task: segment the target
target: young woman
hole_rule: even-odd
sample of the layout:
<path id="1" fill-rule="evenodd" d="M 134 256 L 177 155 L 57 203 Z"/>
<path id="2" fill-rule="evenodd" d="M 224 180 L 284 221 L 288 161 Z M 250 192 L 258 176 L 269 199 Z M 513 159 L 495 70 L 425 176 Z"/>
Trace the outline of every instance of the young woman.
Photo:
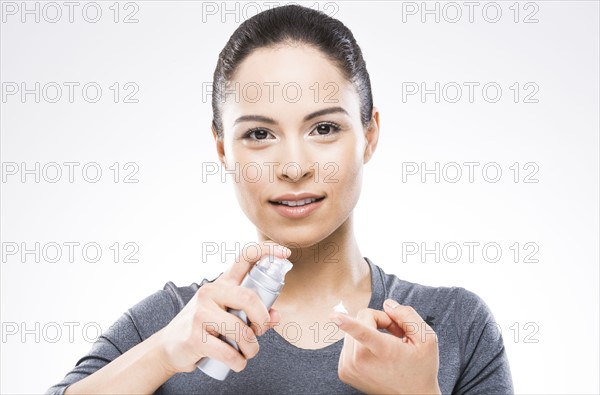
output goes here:
<path id="1" fill-rule="evenodd" d="M 267 10 L 242 23 L 221 52 L 214 75 L 212 130 L 220 162 L 230 171 L 251 165 L 260 170 L 261 177 L 239 177 L 234 185 L 241 208 L 256 227 L 259 243 L 248 245 L 221 276 L 182 288 L 171 283 L 130 309 L 93 346 L 60 383 L 49 389 L 48 393 L 313 393 L 488 394 L 513 392 L 511 374 L 502 338 L 495 330 L 493 314 L 479 296 L 461 287 L 430 287 L 405 281 L 386 273 L 362 254 L 353 232 L 353 210 L 360 196 L 363 167 L 376 151 L 379 132 L 379 112 L 373 105 L 369 76 L 360 49 L 349 29 L 337 20 L 309 8 L 292 5 Z M 242 279 L 261 256 L 288 257 L 294 265 L 275 304 L 268 310 L 254 292 L 240 286 Z M 221 360 L 234 371 L 223 381 L 216 380 L 195 368 L 203 356 Z M 227 307 L 246 311 L 252 326 L 227 312 Z M 218 338 L 220 333 L 237 342 L 241 353 Z M 332 310 L 341 300 L 348 314 Z"/>

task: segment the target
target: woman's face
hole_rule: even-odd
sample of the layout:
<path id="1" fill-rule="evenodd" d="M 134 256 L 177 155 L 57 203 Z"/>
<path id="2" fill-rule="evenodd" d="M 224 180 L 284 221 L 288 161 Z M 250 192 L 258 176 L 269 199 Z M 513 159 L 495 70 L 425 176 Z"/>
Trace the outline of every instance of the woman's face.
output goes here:
<path id="1" fill-rule="evenodd" d="M 233 177 L 237 197 L 243 211 L 256 226 L 262 237 L 293 248 L 312 246 L 329 236 L 348 219 L 359 198 L 361 188 L 363 164 L 367 162 L 376 146 L 378 133 L 378 113 L 367 131 L 361 124 L 359 96 L 352 84 L 345 79 L 336 66 L 319 51 L 307 45 L 281 45 L 274 48 L 263 48 L 253 51 L 238 67 L 232 78 L 222 113 L 224 135 L 222 140 L 217 139 L 217 150 L 228 171 L 234 171 L 239 178 Z M 305 197 L 318 200 L 307 203 Z"/>

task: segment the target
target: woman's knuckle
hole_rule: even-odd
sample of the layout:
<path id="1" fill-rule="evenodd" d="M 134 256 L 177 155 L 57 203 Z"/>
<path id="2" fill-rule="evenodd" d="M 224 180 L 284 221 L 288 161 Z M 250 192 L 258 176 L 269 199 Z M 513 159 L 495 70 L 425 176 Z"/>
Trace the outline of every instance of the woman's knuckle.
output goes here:
<path id="1" fill-rule="evenodd" d="M 403 306 L 403 309 L 405 313 L 410 314 L 418 314 L 415 309 L 411 306 Z"/>
<path id="2" fill-rule="evenodd" d="M 357 319 L 365 318 L 370 316 L 370 309 L 368 308 L 361 308 L 357 313 Z"/>
<path id="3" fill-rule="evenodd" d="M 228 350 L 224 352 L 223 356 L 226 361 L 230 363 L 233 363 L 237 360 L 238 356 L 237 354 L 239 354 L 236 350 L 228 346 L 227 349 Z"/>
<path id="4" fill-rule="evenodd" d="M 366 363 L 368 356 L 368 354 L 369 350 L 368 350 L 364 347 L 360 347 L 355 350 L 355 363 L 359 369 L 359 371 L 362 365 Z"/>
<path id="5" fill-rule="evenodd" d="M 345 383 L 348 383 L 350 379 L 349 376 L 348 369 L 344 367 L 339 369 L 338 370 L 338 377 L 340 380 L 341 381 Z"/>
<path id="6" fill-rule="evenodd" d="M 244 304 L 249 304 L 253 302 L 256 295 L 253 291 L 246 288 L 242 288 L 240 292 L 240 301 Z"/>
<path id="7" fill-rule="evenodd" d="M 246 334 L 245 338 L 249 343 L 258 344 L 258 340 L 256 335 L 252 329 L 253 328 L 247 327 L 246 328 L 245 334 Z"/>
<path id="8" fill-rule="evenodd" d="M 340 380 L 347 384 L 354 382 L 357 376 L 355 372 L 354 365 L 347 365 L 337 373 L 340 378 Z"/>
<path id="9" fill-rule="evenodd" d="M 263 332 L 267 327 L 270 319 L 268 315 L 265 317 L 264 313 L 261 319 L 257 322 L 252 322 L 250 325 L 251 331 L 259 335 L 263 333 Z"/>
<path id="10" fill-rule="evenodd" d="M 364 331 L 362 331 L 355 336 L 355 338 L 358 342 L 363 343 L 367 342 L 369 338 L 369 333 Z"/>
<path id="11" fill-rule="evenodd" d="M 208 289 L 208 285 L 203 285 L 205 286 L 200 287 L 196 293 L 196 298 L 201 299 L 205 299 L 207 296 L 210 290 Z"/>
<path id="12" fill-rule="evenodd" d="M 256 343 L 249 343 L 247 350 L 244 354 L 248 359 L 253 358 L 258 354 L 260 346 Z"/>

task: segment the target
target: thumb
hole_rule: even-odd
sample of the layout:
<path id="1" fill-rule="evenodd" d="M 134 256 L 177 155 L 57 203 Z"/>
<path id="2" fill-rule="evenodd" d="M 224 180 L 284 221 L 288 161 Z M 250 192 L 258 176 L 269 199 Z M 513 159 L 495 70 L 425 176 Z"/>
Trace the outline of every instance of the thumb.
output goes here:
<path id="1" fill-rule="evenodd" d="M 249 243 L 243 247 L 241 253 L 237 255 L 236 259 L 221 277 L 223 281 L 228 281 L 234 284 L 239 285 L 255 263 L 265 256 L 274 256 L 280 258 L 288 258 L 291 253 L 291 251 L 287 248 L 271 241 L 265 241 L 257 243 Z"/>
<path id="2" fill-rule="evenodd" d="M 406 305 L 402 305 L 392 299 L 387 299 L 384 303 L 384 310 L 390 317 L 402 330 L 405 336 L 415 342 L 419 340 L 420 331 L 433 331 L 429 326 L 416 311 L 413 307 Z"/>

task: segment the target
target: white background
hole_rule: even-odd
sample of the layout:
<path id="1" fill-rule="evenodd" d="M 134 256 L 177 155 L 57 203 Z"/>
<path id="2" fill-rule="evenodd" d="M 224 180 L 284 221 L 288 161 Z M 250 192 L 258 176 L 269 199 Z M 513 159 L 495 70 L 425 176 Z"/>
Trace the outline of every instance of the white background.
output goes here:
<path id="1" fill-rule="evenodd" d="M 422 14 L 422 3 L 354 2 L 305 3 L 333 15 L 351 28 L 367 60 L 375 102 L 381 112 L 381 138 L 375 157 L 366 167 L 362 196 L 355 211 L 357 236 L 362 253 L 386 271 L 406 280 L 429 285 L 460 285 L 480 295 L 491 308 L 504 337 L 517 393 L 598 393 L 598 299 L 598 107 L 599 5 L 594 1 L 558 1 L 477 3 L 470 23 L 468 6 L 456 2 L 463 16 L 453 23 L 457 7 L 437 2 L 441 20 Z M 9 85 L 78 82 L 72 104 L 63 84 L 63 97 L 56 104 L 17 94 L 5 97 L 1 104 L 1 160 L 34 167 L 35 162 L 79 162 L 72 184 L 66 173 L 55 183 L 3 173 L 1 200 L 2 246 L 76 242 L 75 262 L 69 263 L 65 246 L 60 262 L 35 261 L 33 254 L 8 256 L 1 262 L 1 393 L 39 393 L 59 381 L 89 349 L 99 327 L 105 331 L 124 311 L 171 280 L 180 286 L 214 277 L 226 268 L 218 255 L 202 260 L 202 243 L 224 243 L 227 248 L 255 240 L 254 228 L 239 208 L 230 183 L 211 175 L 202 183 L 203 163 L 218 162 L 210 129 L 211 105 L 202 95 L 202 85 L 211 82 L 218 54 L 239 23 L 269 3 L 228 3 L 229 15 L 221 2 L 204 5 L 188 1 L 119 3 L 119 23 L 114 22 L 113 2 L 97 2 L 103 13 L 95 24 L 81 17 L 86 2 L 79 2 L 69 23 L 68 8 L 59 2 L 63 18 L 52 24 L 56 10 L 39 3 L 40 21 L 30 14 L 21 22 L 21 1 L 14 16 L 4 1 L 1 30 L 1 77 L 5 92 Z M 408 162 L 420 164 L 479 162 L 471 184 L 464 166 L 462 178 L 454 184 L 442 176 L 438 184 L 430 174 L 423 183 L 418 175 L 402 174 Z M 477 242 L 473 263 L 465 256 L 455 264 L 431 255 L 402 257 L 402 242 L 427 246 L 459 244 Z M 463 86 L 463 97 L 455 103 L 431 95 L 402 97 L 404 82 L 447 85 L 446 98 L 454 97 L 453 82 Z M 99 183 L 86 182 L 80 174 L 83 164 L 96 162 L 104 170 Z M 84 101 L 80 88 L 93 81 L 104 89 L 97 104 Z M 104 254 L 97 263 L 85 262 L 80 245 L 97 242 Z M 489 103 L 480 88 L 491 81 L 503 88 L 498 102 Z M 486 162 L 502 169 L 499 182 L 485 181 L 480 170 Z M 138 103 L 123 103 L 124 83 L 136 83 Z M 136 243 L 138 263 L 124 263 L 124 243 Z M 128 161 L 137 164 L 136 183 L 122 183 Z M 538 103 L 524 103 L 526 82 L 540 88 L 532 98 Z M 485 243 L 499 243 L 502 257 L 495 263 L 493 250 L 481 253 Z M 538 247 L 533 262 L 525 262 L 525 242 Z M 471 104 L 465 82 L 479 82 Z M 114 183 L 111 164 L 121 165 L 120 182 Z M 121 254 L 115 264 L 110 246 L 120 242 Z M 109 88 L 117 81 L 121 86 L 118 104 Z M 517 183 L 510 167 L 517 161 L 521 169 Z M 518 103 L 509 87 L 520 83 Z M 137 23 L 123 23 L 123 18 L 133 12 Z M 535 183 L 522 182 L 536 168 Z M 517 262 L 511 246 L 519 242 Z M 94 18 L 94 7 L 87 6 L 88 18 Z M 503 14 L 492 24 L 497 7 Z M 523 23 L 528 14 L 538 22 Z M 76 325 L 71 339 L 67 325 Z"/>

